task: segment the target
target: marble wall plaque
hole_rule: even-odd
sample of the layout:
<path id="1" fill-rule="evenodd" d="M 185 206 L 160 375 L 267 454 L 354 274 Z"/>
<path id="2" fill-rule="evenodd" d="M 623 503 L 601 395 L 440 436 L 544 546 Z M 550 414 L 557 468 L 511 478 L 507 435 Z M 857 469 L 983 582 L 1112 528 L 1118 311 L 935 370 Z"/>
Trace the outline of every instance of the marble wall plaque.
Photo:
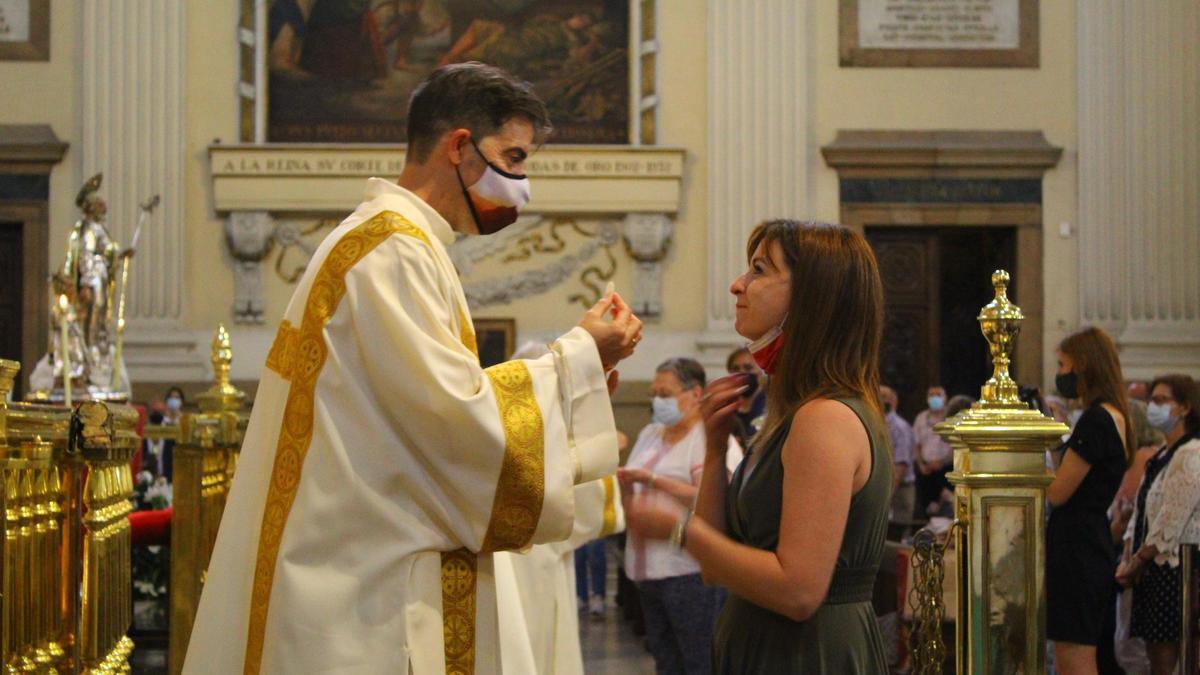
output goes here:
<path id="1" fill-rule="evenodd" d="M 858 18 L 859 46 L 863 48 L 904 49 L 1014 49 L 1019 48 L 1019 0 L 859 0 Z"/>
<path id="2" fill-rule="evenodd" d="M 1038 63 L 1038 0 L 840 0 L 839 13 L 840 30 L 839 39 L 840 63 L 844 66 L 889 67 L 1036 67 Z"/>

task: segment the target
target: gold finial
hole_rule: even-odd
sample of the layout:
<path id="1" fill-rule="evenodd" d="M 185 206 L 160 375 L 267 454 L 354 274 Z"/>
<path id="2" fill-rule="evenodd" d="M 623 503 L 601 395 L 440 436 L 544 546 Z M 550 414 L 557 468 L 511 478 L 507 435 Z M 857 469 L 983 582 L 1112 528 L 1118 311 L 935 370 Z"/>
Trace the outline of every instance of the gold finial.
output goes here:
<path id="1" fill-rule="evenodd" d="M 199 403 L 202 411 L 209 412 L 228 410 L 235 410 L 240 407 L 246 395 L 230 383 L 231 364 L 233 357 L 230 336 L 223 324 L 219 324 L 213 338 L 211 362 L 213 366 L 214 384 L 204 393 L 199 396 Z"/>
<path id="2" fill-rule="evenodd" d="M 231 342 L 227 331 L 223 324 L 219 324 L 213 339 L 211 359 L 217 386 L 229 385 L 229 375 L 232 358 Z"/>
<path id="3" fill-rule="evenodd" d="M 1023 407 L 1018 395 L 1017 383 L 1011 378 L 1009 371 L 1012 351 L 1024 317 L 1019 307 L 1010 302 L 1007 296 L 1007 288 L 1010 281 L 1009 272 L 998 270 L 992 274 L 992 281 L 995 291 L 995 299 L 982 309 L 978 317 L 984 337 L 988 340 L 994 368 L 993 377 L 982 387 L 980 404 L 996 407 Z"/>

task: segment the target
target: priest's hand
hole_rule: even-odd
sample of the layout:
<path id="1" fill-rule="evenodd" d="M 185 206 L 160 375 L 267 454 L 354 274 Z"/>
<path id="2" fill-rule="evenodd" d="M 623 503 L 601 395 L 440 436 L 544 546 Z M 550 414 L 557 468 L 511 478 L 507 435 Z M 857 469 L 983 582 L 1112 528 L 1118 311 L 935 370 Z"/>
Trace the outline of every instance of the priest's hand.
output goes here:
<path id="1" fill-rule="evenodd" d="M 593 307 L 586 312 L 579 325 L 589 333 L 595 341 L 604 370 L 612 370 L 618 362 L 632 355 L 636 345 L 641 339 L 642 321 L 635 316 L 630 308 L 618 294 L 614 292 L 601 298 Z M 611 320 L 606 320 L 606 315 L 611 315 Z"/>

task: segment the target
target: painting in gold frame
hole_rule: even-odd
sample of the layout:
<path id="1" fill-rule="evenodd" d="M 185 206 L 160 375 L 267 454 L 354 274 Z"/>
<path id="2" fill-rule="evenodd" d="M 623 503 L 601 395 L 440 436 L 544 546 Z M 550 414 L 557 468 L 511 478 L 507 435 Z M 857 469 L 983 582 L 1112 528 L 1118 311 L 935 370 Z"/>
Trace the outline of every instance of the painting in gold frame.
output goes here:
<path id="1" fill-rule="evenodd" d="M 0 60 L 19 61 L 48 61 L 50 55 L 49 42 L 50 4 L 49 0 L 0 0 Z"/>

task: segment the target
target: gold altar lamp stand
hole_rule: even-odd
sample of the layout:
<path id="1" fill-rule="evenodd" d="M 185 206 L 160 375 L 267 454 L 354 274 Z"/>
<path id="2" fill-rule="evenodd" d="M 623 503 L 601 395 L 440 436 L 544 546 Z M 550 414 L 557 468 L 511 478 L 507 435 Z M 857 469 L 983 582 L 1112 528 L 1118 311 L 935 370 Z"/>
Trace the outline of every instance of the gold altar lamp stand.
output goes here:
<path id="1" fill-rule="evenodd" d="M 3 537 L 0 547 L 0 656 L 4 673 L 127 673 L 133 644 L 126 635 L 131 622 L 130 533 L 128 518 L 133 485 L 129 462 L 139 443 L 135 431 L 137 412 L 128 406 L 89 400 L 73 408 L 33 403 L 5 403 L 21 364 L 0 359 L 0 463 L 4 484 L 0 497 Z"/>
<path id="2" fill-rule="evenodd" d="M 948 478 L 955 488 L 955 523 L 950 533 L 957 564 L 956 672 L 960 674 L 1046 673 L 1044 494 L 1053 477 L 1046 463 L 1045 451 L 1069 429 L 1019 400 L 1017 383 L 1009 375 L 1010 360 L 1023 315 L 1007 298 L 1008 273 L 1001 270 L 991 275 L 996 298 L 983 308 L 978 318 L 990 348 L 995 374 L 982 388 L 980 400 L 970 408 L 934 428 L 954 449 L 953 469 Z M 944 650 L 940 643 L 941 597 L 940 580 L 942 547 L 925 530 L 914 539 L 916 573 L 913 642 L 914 673 L 941 673 Z"/>
<path id="3" fill-rule="evenodd" d="M 200 413 L 187 413 L 182 416 L 178 427 L 157 427 L 159 437 L 175 439 L 172 477 L 174 501 L 170 557 L 169 644 L 168 667 L 172 675 L 181 672 L 209 562 L 239 455 L 248 417 L 244 410 L 245 394 L 231 385 L 229 379 L 232 352 L 228 332 L 220 325 L 213 339 L 212 361 L 215 378 L 213 386 L 199 397 Z"/>

